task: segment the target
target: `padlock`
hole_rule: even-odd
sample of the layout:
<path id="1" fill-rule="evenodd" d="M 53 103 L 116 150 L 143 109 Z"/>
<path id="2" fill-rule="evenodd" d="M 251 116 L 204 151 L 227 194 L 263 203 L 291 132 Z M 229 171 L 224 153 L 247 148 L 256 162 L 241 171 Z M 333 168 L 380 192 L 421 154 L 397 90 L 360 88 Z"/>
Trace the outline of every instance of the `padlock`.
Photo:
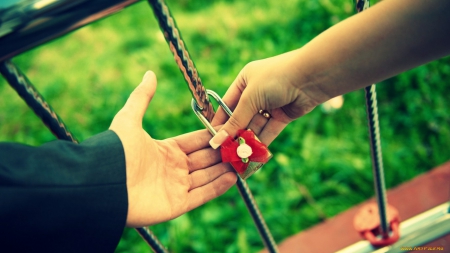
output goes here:
<path id="1" fill-rule="evenodd" d="M 222 160 L 230 163 L 240 177 L 245 180 L 262 167 L 268 160 L 272 158 L 272 153 L 268 150 L 267 146 L 260 141 L 251 129 L 247 129 L 238 131 L 238 135 L 243 134 L 247 139 L 248 144 L 253 143 L 252 147 L 245 144 L 245 138 L 239 138 L 235 140 L 226 140 L 222 145 L 221 150 Z M 200 120 L 213 136 L 216 134 L 216 131 L 207 119 L 203 116 L 199 107 L 195 100 L 192 98 L 191 105 L 194 112 Z M 228 116 L 232 116 L 232 112 L 222 100 L 218 94 L 211 90 L 206 90 L 206 94 L 214 99 L 225 112 Z M 238 160 L 230 159 L 230 151 L 232 156 L 234 155 Z M 230 150 L 227 148 L 231 148 L 235 146 L 234 150 Z M 241 144 L 239 140 L 244 140 Z M 230 142 L 229 146 L 226 145 Z M 224 160 L 225 156 L 227 159 Z"/>

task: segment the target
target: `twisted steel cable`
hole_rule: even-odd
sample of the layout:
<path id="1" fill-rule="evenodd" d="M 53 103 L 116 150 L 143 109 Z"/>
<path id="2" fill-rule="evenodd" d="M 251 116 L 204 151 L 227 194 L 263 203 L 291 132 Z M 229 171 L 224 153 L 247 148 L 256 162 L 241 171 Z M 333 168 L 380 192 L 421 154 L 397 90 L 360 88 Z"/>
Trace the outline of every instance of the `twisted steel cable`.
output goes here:
<path id="1" fill-rule="evenodd" d="M 161 29 L 172 53 L 173 53 L 175 60 L 187 83 L 190 91 L 198 106 L 205 118 L 211 121 L 214 116 L 214 110 L 210 102 L 197 70 L 181 37 L 181 35 L 167 5 L 162 1 L 149 0 L 149 2 L 159 23 Z"/>
<path id="2" fill-rule="evenodd" d="M 163 0 L 148 0 L 149 4 L 151 5 L 158 22 L 171 51 L 173 54 L 176 62 L 182 72 L 194 99 L 196 102 L 203 116 L 210 122 L 214 116 L 214 111 L 206 93 L 206 90 L 202 84 L 199 75 L 182 39 L 174 19 L 171 14 L 168 7 Z M 266 224 L 247 183 L 238 176 L 237 187 L 256 226 L 266 248 L 272 253 L 278 252 L 275 241 Z"/>
<path id="3" fill-rule="evenodd" d="M 372 163 L 373 172 L 374 180 L 374 185 L 377 202 L 379 210 L 380 220 L 380 232 L 383 237 L 389 237 L 389 225 L 386 208 L 387 208 L 387 202 L 385 186 L 383 162 L 382 156 L 380 134 L 378 115 L 377 100 L 376 95 L 375 84 L 365 88 L 366 105 L 370 140 Z"/>
<path id="4" fill-rule="evenodd" d="M 269 230 L 253 196 L 249 188 L 247 183 L 242 178 L 238 176 L 237 185 L 238 190 L 246 205 L 248 210 L 250 213 L 265 246 L 269 252 L 273 253 L 277 253 L 278 251 L 276 244 Z"/>
<path id="5" fill-rule="evenodd" d="M 0 72 L 11 86 L 35 113 L 58 139 L 70 141 L 78 143 L 74 135 L 70 132 L 65 124 L 48 103 L 16 65 L 8 60 L 0 63 Z M 136 228 L 136 230 L 140 235 L 156 253 L 167 253 L 167 251 L 148 228 Z"/>
<path id="6" fill-rule="evenodd" d="M 375 193 L 379 210 L 380 220 L 380 234 L 385 238 L 389 238 L 389 225 L 386 208 L 387 208 L 387 201 L 385 185 L 383 164 L 381 146 L 379 123 L 377 102 L 376 89 L 376 85 L 373 84 L 365 88 L 366 109 L 367 113 L 369 131 L 372 165 Z M 357 14 L 370 7 L 370 0 L 356 0 L 356 8 Z"/>
<path id="7" fill-rule="evenodd" d="M 142 227 L 140 228 L 136 228 L 136 230 L 140 235 L 149 245 L 155 253 L 168 253 L 167 249 L 166 249 L 154 234 L 148 227 Z"/>
<path id="8" fill-rule="evenodd" d="M 18 68 L 18 67 L 9 60 L 0 63 L 0 72 L 12 87 L 26 103 L 35 113 L 58 139 L 66 140 L 79 143 L 61 119 L 32 84 L 29 81 L 26 77 Z"/>

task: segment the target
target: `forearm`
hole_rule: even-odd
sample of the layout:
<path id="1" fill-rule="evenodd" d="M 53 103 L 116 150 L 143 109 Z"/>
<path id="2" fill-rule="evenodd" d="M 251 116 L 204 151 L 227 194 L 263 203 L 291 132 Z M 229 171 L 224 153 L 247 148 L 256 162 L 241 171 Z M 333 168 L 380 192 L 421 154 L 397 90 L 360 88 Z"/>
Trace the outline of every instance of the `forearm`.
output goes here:
<path id="1" fill-rule="evenodd" d="M 215 148 L 222 144 L 227 135 L 234 136 L 238 129 L 251 128 L 262 128 L 259 138 L 268 145 L 282 130 L 290 122 L 308 113 L 318 105 L 336 96 L 371 85 L 411 68 L 444 56 L 450 53 L 450 0 L 433 1 L 419 0 L 382 0 L 384 1 L 330 28 L 299 49 L 269 58 L 249 63 L 243 68 L 222 99 L 234 112 L 230 119 L 224 112 L 219 110 L 214 123 L 227 121 L 210 143 Z M 255 123 L 261 109 L 269 111 L 271 115 L 270 120 L 263 123 Z"/>
<path id="2" fill-rule="evenodd" d="M 450 1 L 400 0 L 386 0 L 336 25 L 324 32 L 302 48 L 289 53 L 291 57 L 291 63 L 289 68 L 292 73 L 295 85 L 306 93 L 314 93 L 318 103 L 323 102 L 332 97 L 358 89 L 391 77 L 401 72 L 447 55 L 450 53 Z"/>

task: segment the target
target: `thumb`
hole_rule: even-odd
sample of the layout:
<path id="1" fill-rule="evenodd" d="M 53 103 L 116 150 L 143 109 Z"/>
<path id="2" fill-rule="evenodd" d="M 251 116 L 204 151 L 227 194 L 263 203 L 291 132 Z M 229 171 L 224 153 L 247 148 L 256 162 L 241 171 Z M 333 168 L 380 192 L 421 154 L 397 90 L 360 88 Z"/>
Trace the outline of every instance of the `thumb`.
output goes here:
<path id="1" fill-rule="evenodd" d="M 249 124 L 254 115 L 259 111 L 257 109 L 251 101 L 246 95 L 245 90 L 241 98 L 238 103 L 232 115 L 215 136 L 211 139 L 209 143 L 212 148 L 216 149 L 229 137 L 227 136 L 235 137 L 238 130 L 241 129 L 245 129 Z"/>
<path id="2" fill-rule="evenodd" d="M 141 121 L 154 94 L 156 89 L 157 83 L 156 75 L 151 71 L 147 71 L 144 76 L 141 82 L 134 90 L 130 95 L 125 105 L 122 110 L 130 117 L 134 120 Z"/>

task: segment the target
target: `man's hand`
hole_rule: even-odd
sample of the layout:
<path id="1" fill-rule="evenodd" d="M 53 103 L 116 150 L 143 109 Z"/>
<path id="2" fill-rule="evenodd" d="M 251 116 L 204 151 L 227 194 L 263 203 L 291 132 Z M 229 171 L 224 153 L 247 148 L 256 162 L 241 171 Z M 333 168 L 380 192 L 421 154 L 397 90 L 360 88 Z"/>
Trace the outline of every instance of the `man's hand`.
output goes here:
<path id="1" fill-rule="evenodd" d="M 236 181 L 236 175 L 229 165 L 220 163 L 220 153 L 209 147 L 208 142 L 211 136 L 205 129 L 161 141 L 152 139 L 148 133 L 142 129 L 142 119 L 149 104 L 155 92 L 157 83 L 155 74 L 149 70 L 145 75 L 142 82 L 131 94 L 124 107 L 117 113 L 110 127 L 119 137 L 123 144 L 126 160 L 126 167 L 128 198 L 128 205 L 127 226 L 134 227 L 146 226 L 172 219 L 203 204 L 208 201 L 226 192 Z"/>

